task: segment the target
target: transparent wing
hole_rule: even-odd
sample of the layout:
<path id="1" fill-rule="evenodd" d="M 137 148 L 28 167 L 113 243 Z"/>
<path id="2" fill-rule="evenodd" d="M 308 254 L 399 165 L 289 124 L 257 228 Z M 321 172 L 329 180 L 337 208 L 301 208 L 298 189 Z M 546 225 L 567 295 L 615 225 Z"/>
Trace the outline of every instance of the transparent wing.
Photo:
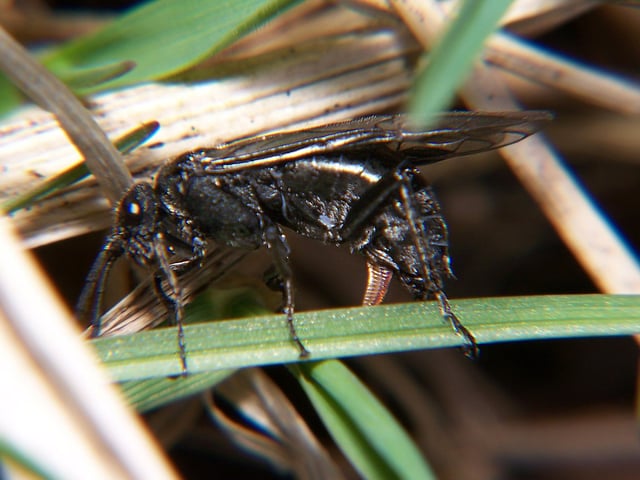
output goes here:
<path id="1" fill-rule="evenodd" d="M 482 152 L 509 145 L 537 132 L 553 117 L 547 111 L 526 111 L 522 112 L 453 112 L 439 116 L 437 126 L 428 130 L 412 127 L 406 115 L 373 115 L 349 121 L 300 131 L 279 133 L 249 138 L 193 153 L 210 173 L 225 173 L 252 168 L 260 168 L 317 154 L 341 150 L 348 151 L 374 146 L 381 146 L 395 152 L 400 152 L 417 165 L 431 163 L 452 157 Z"/>

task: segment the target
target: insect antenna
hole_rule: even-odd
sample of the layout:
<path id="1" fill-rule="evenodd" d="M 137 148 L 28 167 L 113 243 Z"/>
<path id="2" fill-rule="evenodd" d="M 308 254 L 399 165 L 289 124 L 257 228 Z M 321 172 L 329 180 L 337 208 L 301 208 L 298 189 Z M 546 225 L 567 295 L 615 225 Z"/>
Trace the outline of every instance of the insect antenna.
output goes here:
<path id="1" fill-rule="evenodd" d="M 118 258 L 124 254 L 124 250 L 120 238 L 115 234 L 110 235 L 102 249 L 94 261 L 88 274 L 76 308 L 77 316 L 82 319 L 89 320 L 90 326 L 90 333 L 92 337 L 96 337 L 100 336 L 101 330 L 101 305 L 106 281 L 109 273 L 113 265 Z"/>

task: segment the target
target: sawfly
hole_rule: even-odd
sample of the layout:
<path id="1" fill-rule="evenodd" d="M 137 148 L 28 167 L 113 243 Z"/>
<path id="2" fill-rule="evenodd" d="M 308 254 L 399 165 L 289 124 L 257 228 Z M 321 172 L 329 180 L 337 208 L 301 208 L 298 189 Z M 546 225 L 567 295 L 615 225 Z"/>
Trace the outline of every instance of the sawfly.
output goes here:
<path id="1" fill-rule="evenodd" d="M 477 348 L 474 337 L 455 315 L 443 290 L 445 279 L 451 275 L 447 229 L 434 193 L 416 168 L 446 159 L 492 150 L 517 142 L 538 131 L 551 118 L 548 112 L 530 111 L 502 113 L 456 112 L 441 115 L 435 127 L 428 129 L 414 128 L 405 115 L 375 115 L 316 128 L 247 138 L 212 148 L 204 148 L 180 155 L 163 166 L 152 180 L 134 184 L 117 204 L 115 222 L 91 270 L 79 302 L 80 313 L 91 320 L 94 335 L 100 335 L 100 302 L 109 271 L 115 260 L 124 255 L 145 268 L 153 278 L 155 289 L 178 328 L 178 345 L 183 372 L 187 371 L 183 322 L 183 301 L 180 284 L 180 273 L 198 267 L 214 245 L 249 250 L 268 247 L 283 293 L 283 308 L 292 340 L 303 357 L 310 354 L 296 332 L 294 321 L 294 284 L 285 229 L 327 244 L 348 244 L 352 252 L 364 256 L 369 271 L 362 304 L 373 305 L 382 302 L 394 274 L 416 299 L 435 298 L 443 316 L 463 339 L 466 353 L 473 355 Z"/>

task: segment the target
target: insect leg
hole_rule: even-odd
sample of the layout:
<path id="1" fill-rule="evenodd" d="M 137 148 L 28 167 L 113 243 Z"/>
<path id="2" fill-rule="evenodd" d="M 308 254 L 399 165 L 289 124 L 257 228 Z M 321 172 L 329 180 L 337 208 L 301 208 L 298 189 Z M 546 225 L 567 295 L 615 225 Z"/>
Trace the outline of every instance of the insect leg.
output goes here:
<path id="1" fill-rule="evenodd" d="M 350 210 L 345 220 L 340 233 L 343 239 L 348 240 L 354 236 L 359 228 L 366 224 L 373 214 L 388 200 L 389 196 L 397 192 L 399 186 L 405 179 L 400 172 L 407 167 L 406 162 L 402 162 L 395 170 L 385 175 L 370 188 L 364 192 Z"/>
<path id="2" fill-rule="evenodd" d="M 185 344 L 183 320 L 184 320 L 184 310 L 182 300 L 182 292 L 177 277 L 172 268 L 168 258 L 163 235 L 159 233 L 154 239 L 154 252 L 158 262 L 158 270 L 154 275 L 154 289 L 171 314 L 174 325 L 176 325 L 178 330 L 178 344 L 182 371 L 182 375 L 186 377 L 187 371 L 186 348 Z M 163 281 L 166 280 L 168 287 L 168 291 L 164 288 Z"/>
<path id="3" fill-rule="evenodd" d="M 438 302 L 441 314 L 450 324 L 455 333 L 461 336 L 464 340 L 464 344 L 462 348 L 464 355 L 472 359 L 478 358 L 479 353 L 479 349 L 474 336 L 461 322 L 452 310 L 447 298 L 443 291 L 441 290 L 434 292 L 434 294 Z"/>
<path id="4" fill-rule="evenodd" d="M 469 357 L 474 358 L 478 356 L 478 348 L 475 338 L 471 332 L 464 326 L 453 312 L 446 296 L 441 287 L 441 279 L 435 277 L 429 263 L 428 256 L 428 246 L 424 243 L 427 236 L 425 231 L 423 222 L 420 222 L 416 215 L 416 210 L 414 206 L 414 192 L 410 180 L 406 174 L 398 171 L 397 174 L 405 178 L 400 185 L 399 192 L 415 247 L 419 256 L 424 278 L 428 281 L 428 285 L 432 286 L 430 293 L 432 293 L 438 302 L 441 314 L 450 324 L 453 330 L 463 338 L 465 344 L 463 347 L 464 354 Z"/>
<path id="5" fill-rule="evenodd" d="M 310 354 L 301 341 L 296 331 L 293 317 L 294 309 L 294 299 L 293 276 L 289 261 L 290 248 L 284 234 L 277 225 L 269 222 L 264 225 L 264 238 L 266 245 L 271 252 L 279 276 L 282 281 L 282 285 L 284 312 L 287 316 L 287 322 L 291 338 L 297 347 L 301 358 L 308 357 Z"/>

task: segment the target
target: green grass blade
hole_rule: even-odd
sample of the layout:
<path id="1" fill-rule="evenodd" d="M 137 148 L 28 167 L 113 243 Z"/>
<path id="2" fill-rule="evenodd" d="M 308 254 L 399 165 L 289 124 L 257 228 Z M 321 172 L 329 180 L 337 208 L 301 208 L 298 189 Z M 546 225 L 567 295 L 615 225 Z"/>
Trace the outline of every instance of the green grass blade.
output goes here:
<path id="1" fill-rule="evenodd" d="M 231 1 L 209 0 L 186 0 L 179 2 L 172 0 L 157 0 L 133 9 L 95 34 L 71 42 L 44 56 L 43 61 L 51 70 L 69 83 L 75 83 L 74 72 L 120 65 L 123 61 L 134 63 L 136 68 L 126 74 L 100 85 L 99 89 L 118 87 L 165 77 L 179 72 L 224 48 L 291 5 L 292 0 L 237 0 Z M 97 87 L 89 87 L 79 92 L 83 94 L 96 91 Z"/>
<path id="2" fill-rule="evenodd" d="M 17 108 L 24 99 L 24 97 L 21 92 L 17 89 L 7 77 L 0 73 L 0 116 L 6 112 L 8 112 L 15 108 Z"/>
<path id="3" fill-rule="evenodd" d="M 137 381 L 125 382 L 121 385 L 121 389 L 131 405 L 139 411 L 145 412 L 159 406 L 200 393 L 211 388 L 231 375 L 235 370 L 219 370 L 190 375 L 185 377 L 165 378 L 155 378 Z"/>
<path id="4" fill-rule="evenodd" d="M 496 28 L 501 17 L 513 0 L 498 0 L 486 1 L 466 0 L 459 13 L 437 45 L 428 55 L 428 65 L 419 75 L 413 87 L 412 97 L 409 103 L 412 116 L 422 121 L 428 121 L 437 113 L 447 109 L 452 102 L 459 86 L 464 82 L 483 46 L 486 39 Z"/>
<path id="5" fill-rule="evenodd" d="M 101 85 L 123 76 L 136 68 L 136 64 L 131 61 L 124 61 L 103 66 L 80 71 L 75 71 L 67 78 L 61 78 L 66 85 L 73 91 L 78 92 L 87 91 L 91 89 L 100 89 Z"/>
<path id="6" fill-rule="evenodd" d="M 323 361 L 319 362 L 302 363 L 292 369 L 306 392 L 326 427 L 342 450 L 363 477 L 369 479 L 387 479 L 391 478 L 424 479 L 435 478 L 420 452 L 409 436 L 390 413 L 362 383 L 339 361 Z"/>
<path id="7" fill-rule="evenodd" d="M 479 344 L 521 340 L 620 335 L 640 333 L 640 296 L 592 295 L 560 295 L 458 300 L 450 302 L 462 322 L 475 334 Z M 296 325 L 299 334 L 315 360 L 378 353 L 458 346 L 461 339 L 443 322 L 435 302 L 415 302 L 413 303 L 317 311 L 296 314 Z M 191 373 L 252 366 L 295 362 L 299 360 L 297 350 L 290 340 L 284 315 L 269 315 L 258 317 L 205 323 L 187 326 L 185 332 L 188 365 Z M 180 374 L 180 366 L 175 328 L 163 328 L 120 337 L 97 339 L 93 342 L 115 380 L 128 380 L 161 377 Z"/>
<path id="8" fill-rule="evenodd" d="M 64 45 L 52 49 L 41 57 L 41 61 L 77 94 L 86 95 L 105 90 L 163 78 L 181 72 L 224 48 L 301 0 L 186 0 L 178 2 L 173 0 L 155 0 L 132 9 L 96 33 L 76 39 Z M 5 77 L 0 76 L 0 114 L 17 107 L 23 97 Z"/>
<path id="9" fill-rule="evenodd" d="M 19 466 L 26 472 L 30 472 L 31 476 L 24 476 L 24 478 L 36 478 L 44 480 L 52 480 L 57 478 L 46 470 L 46 466 L 38 464 L 37 460 L 31 457 L 10 442 L 0 437 L 0 470 L 2 474 L 2 478 L 5 478 L 6 473 L 3 467 L 4 464 L 10 461 Z"/>

